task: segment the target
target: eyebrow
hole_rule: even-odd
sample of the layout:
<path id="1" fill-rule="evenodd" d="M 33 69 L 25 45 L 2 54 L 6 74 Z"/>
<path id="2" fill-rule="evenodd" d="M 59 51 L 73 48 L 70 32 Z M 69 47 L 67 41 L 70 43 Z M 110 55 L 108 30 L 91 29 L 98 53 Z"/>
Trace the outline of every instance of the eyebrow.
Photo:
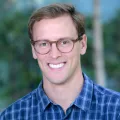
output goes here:
<path id="1" fill-rule="evenodd" d="M 54 41 L 57 41 L 67 39 L 76 39 L 72 37 L 63 37 L 61 38 L 60 38 Z M 49 39 L 37 39 L 39 40 L 35 40 L 35 42 L 40 41 L 52 41 Z"/>

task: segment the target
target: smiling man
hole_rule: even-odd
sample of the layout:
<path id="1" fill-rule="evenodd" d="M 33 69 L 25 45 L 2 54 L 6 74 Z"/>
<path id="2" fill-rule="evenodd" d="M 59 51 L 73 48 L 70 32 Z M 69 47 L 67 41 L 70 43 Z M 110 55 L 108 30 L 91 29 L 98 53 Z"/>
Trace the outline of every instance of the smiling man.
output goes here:
<path id="1" fill-rule="evenodd" d="M 111 90 L 104 88 L 93 83 L 86 74 L 82 72 L 81 65 L 81 60 L 80 62 L 81 55 L 85 54 L 87 46 L 87 38 L 85 33 L 84 20 L 83 16 L 78 12 L 75 9 L 72 5 L 64 4 L 51 4 L 53 5 L 46 6 L 34 12 L 30 18 L 28 26 L 29 34 L 31 41 L 32 50 L 33 58 L 37 60 L 43 76 L 43 79 L 39 86 L 33 91 L 24 97 L 15 102 L 2 112 L 0 116 L 0 120 L 120 120 L 120 94 Z"/>

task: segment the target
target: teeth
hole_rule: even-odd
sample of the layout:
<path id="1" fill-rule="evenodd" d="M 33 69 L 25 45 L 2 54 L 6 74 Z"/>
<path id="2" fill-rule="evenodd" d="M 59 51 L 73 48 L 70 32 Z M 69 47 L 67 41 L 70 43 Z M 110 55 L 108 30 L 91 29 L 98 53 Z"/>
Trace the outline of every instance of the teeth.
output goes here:
<path id="1" fill-rule="evenodd" d="M 56 65 L 52 64 L 50 64 L 48 65 L 52 68 L 60 68 L 64 66 L 64 63 L 61 63 Z"/>

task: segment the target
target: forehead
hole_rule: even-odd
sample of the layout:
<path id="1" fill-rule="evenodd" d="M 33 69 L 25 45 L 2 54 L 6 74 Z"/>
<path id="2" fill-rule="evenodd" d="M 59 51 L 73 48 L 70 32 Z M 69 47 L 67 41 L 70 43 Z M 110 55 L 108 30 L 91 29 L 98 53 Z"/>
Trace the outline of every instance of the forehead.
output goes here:
<path id="1" fill-rule="evenodd" d="M 63 15 L 65 16 L 61 16 L 56 18 L 48 19 L 44 19 L 40 21 L 36 22 L 35 23 L 33 26 L 33 38 L 34 40 L 43 39 L 58 39 L 62 37 L 76 37 L 77 35 L 77 31 L 71 17 L 67 15 Z"/>

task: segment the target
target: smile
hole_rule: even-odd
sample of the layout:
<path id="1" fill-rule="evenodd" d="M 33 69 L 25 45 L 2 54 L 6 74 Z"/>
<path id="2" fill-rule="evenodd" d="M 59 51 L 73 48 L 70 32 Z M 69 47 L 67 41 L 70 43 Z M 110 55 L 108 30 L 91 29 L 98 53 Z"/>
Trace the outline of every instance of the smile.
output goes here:
<path id="1" fill-rule="evenodd" d="M 58 64 L 48 64 L 50 68 L 57 69 L 63 67 L 65 63 L 62 63 Z"/>

